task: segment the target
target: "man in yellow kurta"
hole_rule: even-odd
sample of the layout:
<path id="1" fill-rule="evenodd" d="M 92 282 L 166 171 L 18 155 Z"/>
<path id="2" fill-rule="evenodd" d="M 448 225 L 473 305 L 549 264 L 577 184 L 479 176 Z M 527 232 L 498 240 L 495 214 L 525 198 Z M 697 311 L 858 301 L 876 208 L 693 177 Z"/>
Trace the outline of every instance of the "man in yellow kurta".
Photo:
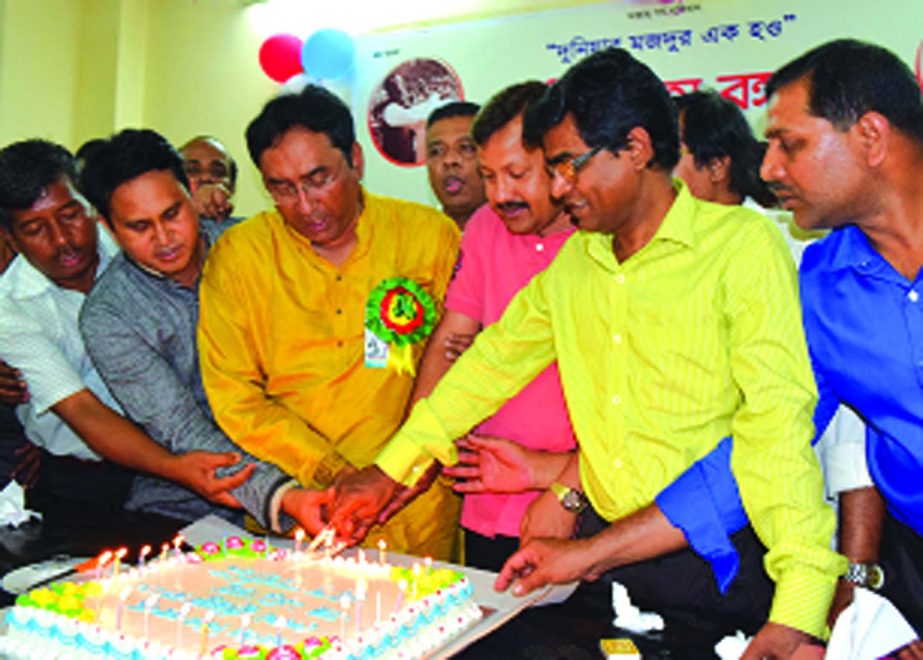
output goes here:
<path id="1" fill-rule="evenodd" d="M 200 286 L 199 341 L 204 385 L 217 422 L 236 443 L 261 459 L 274 463 L 307 487 L 324 491 L 341 475 L 370 464 L 401 422 L 413 381 L 413 371 L 439 310 L 457 254 L 459 233 L 453 222 L 441 213 L 420 205 L 373 195 L 361 188 L 362 158 L 348 107 L 321 87 L 309 86 L 304 92 L 271 100 L 247 130 L 248 148 L 277 207 L 228 230 L 211 251 Z M 385 524 L 372 530 L 367 544 L 384 538 L 393 550 L 448 559 L 456 535 L 458 501 L 448 488 L 438 483 Z M 315 530 L 323 525 L 323 509 L 319 506 Z"/>

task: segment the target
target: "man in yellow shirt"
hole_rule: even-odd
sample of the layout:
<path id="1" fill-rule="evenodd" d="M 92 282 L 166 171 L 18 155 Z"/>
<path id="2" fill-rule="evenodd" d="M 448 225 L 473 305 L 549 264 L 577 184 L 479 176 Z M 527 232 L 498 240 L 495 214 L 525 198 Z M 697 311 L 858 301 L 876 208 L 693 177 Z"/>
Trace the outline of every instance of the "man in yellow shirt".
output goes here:
<path id="1" fill-rule="evenodd" d="M 309 488 L 326 489 L 348 472 L 369 465 L 400 424 L 413 383 L 414 366 L 436 319 L 457 254 L 459 231 L 448 217 L 422 205 L 371 195 L 360 186 L 364 162 L 347 105 L 321 87 L 309 86 L 301 94 L 281 96 L 269 102 L 247 129 L 248 150 L 277 206 L 229 229 L 210 251 L 200 286 L 199 340 L 203 382 L 216 419 L 231 439 L 257 457 L 279 466 Z M 370 535 L 370 544 L 384 538 L 393 550 L 448 558 L 457 532 L 458 500 L 444 484 L 438 483 Z M 324 524 L 324 511 L 318 510 L 314 532 Z"/>
<path id="2" fill-rule="evenodd" d="M 834 585 L 846 563 L 829 548 L 835 520 L 822 501 L 822 477 L 810 444 L 816 394 L 801 325 L 793 265 L 779 234 L 768 220 L 748 210 L 700 202 L 669 175 L 678 158 L 677 122 L 664 86 L 648 68 L 621 49 L 592 54 L 570 69 L 526 116 L 525 138 L 541 142 L 552 177 L 552 195 L 561 199 L 581 230 L 563 247 L 556 260 L 513 299 L 500 321 L 482 332 L 376 460 L 376 465 L 341 482 L 332 519 L 343 534 L 352 534 L 433 461 L 455 462 L 453 439 L 490 414 L 555 358 L 579 446 L 579 465 L 570 465 L 527 515 L 547 531 L 537 533 L 506 563 L 496 585 L 521 594 L 544 584 L 611 575 L 633 579 L 629 588 L 657 606 L 697 612 L 704 617 L 760 616 L 764 623 L 743 657 L 789 657 L 810 635 L 822 636 Z M 775 585 L 771 608 L 736 583 L 724 594 L 716 593 L 704 562 L 691 555 L 679 530 L 670 531 L 662 512 L 650 505 L 660 491 L 729 434 L 735 439 L 731 464 L 752 524 L 734 536 L 744 576 L 764 569 Z M 582 503 L 578 485 L 590 503 L 581 518 L 585 539 L 565 540 L 571 530 Z"/>

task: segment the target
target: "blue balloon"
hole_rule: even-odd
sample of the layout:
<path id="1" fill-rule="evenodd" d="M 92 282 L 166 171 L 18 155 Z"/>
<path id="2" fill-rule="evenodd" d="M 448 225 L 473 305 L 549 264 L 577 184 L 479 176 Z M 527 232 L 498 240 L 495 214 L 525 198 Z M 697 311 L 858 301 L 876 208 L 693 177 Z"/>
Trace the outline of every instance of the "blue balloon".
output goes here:
<path id="1" fill-rule="evenodd" d="M 350 35 L 340 30 L 329 28 L 316 31 L 303 43 L 301 60 L 305 72 L 314 78 L 330 80 L 346 76 L 354 68 L 356 49 L 355 44 Z"/>

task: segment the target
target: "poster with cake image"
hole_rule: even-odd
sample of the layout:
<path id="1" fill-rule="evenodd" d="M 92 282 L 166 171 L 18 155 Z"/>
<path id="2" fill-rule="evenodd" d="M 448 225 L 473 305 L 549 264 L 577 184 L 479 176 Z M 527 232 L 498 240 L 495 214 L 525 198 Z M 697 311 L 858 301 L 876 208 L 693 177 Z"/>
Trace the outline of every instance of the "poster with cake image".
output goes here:
<path id="1" fill-rule="evenodd" d="M 371 93 L 368 106 L 368 127 L 372 142 L 380 154 L 390 162 L 403 166 L 417 166 L 425 163 L 425 130 L 427 117 L 435 109 L 453 100 L 463 100 L 462 86 L 458 75 L 450 65 L 440 60 L 429 58 L 414 58 L 403 62 L 388 72 Z"/>

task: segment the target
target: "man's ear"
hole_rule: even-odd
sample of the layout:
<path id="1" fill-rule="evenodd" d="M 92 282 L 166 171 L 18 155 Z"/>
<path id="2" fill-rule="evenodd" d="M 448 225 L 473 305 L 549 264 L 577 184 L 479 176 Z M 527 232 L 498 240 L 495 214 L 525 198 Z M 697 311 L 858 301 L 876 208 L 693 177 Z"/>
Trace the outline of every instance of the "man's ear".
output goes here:
<path id="1" fill-rule="evenodd" d="M 635 169 L 640 171 L 647 168 L 649 164 L 654 157 L 654 150 L 651 138 L 647 130 L 642 127 L 636 126 L 629 131 L 627 137 L 628 143 L 625 150 L 628 154 Z"/>
<path id="2" fill-rule="evenodd" d="M 730 181 L 730 171 L 731 161 L 730 156 L 725 155 L 712 158 L 707 164 L 707 168 L 709 172 L 710 181 L 715 184 L 719 184 Z"/>
<path id="3" fill-rule="evenodd" d="M 9 227 L 4 222 L 0 221 L 0 240 L 4 241 L 9 247 L 18 253 L 21 251 Z"/>
<path id="4" fill-rule="evenodd" d="M 364 161 L 363 152 L 360 144 L 356 141 L 351 149 L 352 167 L 356 174 L 358 180 L 362 180 L 364 172 Z"/>
<path id="5" fill-rule="evenodd" d="M 849 130 L 858 142 L 865 155 L 866 164 L 870 167 L 879 167 L 884 160 L 888 151 L 892 128 L 890 121 L 880 113 L 874 111 L 870 111 L 863 114 Z"/>

